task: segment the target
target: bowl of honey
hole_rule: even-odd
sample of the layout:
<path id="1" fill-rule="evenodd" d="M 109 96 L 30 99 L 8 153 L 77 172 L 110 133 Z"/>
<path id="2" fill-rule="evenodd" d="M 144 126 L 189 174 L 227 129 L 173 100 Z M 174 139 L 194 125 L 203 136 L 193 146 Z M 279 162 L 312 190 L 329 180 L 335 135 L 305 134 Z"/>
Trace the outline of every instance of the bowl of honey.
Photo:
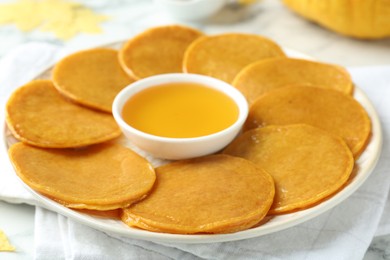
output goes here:
<path id="1" fill-rule="evenodd" d="M 113 116 L 124 134 L 132 143 L 155 157 L 174 160 L 192 158 L 214 153 L 222 149 L 234 139 L 240 131 L 248 115 L 248 105 L 244 96 L 235 88 L 229 84 L 218 79 L 203 75 L 184 73 L 171 73 L 153 76 L 136 81 L 123 89 L 116 97 L 113 103 Z"/>

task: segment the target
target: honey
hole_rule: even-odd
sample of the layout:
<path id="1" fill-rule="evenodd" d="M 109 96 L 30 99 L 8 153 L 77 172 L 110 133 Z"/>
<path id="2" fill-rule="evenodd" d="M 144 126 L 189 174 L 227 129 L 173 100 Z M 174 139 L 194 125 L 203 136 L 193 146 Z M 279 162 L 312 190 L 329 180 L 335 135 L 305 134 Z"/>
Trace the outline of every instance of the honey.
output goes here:
<path id="1" fill-rule="evenodd" d="M 228 96 L 222 92 L 217 90 L 200 84 L 192 83 L 169 83 L 151 87 L 136 94 L 127 101 L 123 107 L 122 114 L 124 121 L 132 127 L 143 132 L 157 136 L 175 138 L 190 138 L 208 135 L 218 132 L 232 125 L 238 118 L 239 110 L 237 104 Z"/>

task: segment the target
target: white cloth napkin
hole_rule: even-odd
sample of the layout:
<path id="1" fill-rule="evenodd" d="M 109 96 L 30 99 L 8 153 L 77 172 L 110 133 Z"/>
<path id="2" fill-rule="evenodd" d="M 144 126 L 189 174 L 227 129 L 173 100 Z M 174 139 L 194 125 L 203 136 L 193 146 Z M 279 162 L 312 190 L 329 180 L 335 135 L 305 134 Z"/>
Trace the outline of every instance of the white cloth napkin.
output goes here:
<path id="1" fill-rule="evenodd" d="M 349 198 L 336 207 L 313 219 L 297 226 L 278 232 L 260 237 L 240 241 L 208 244 L 187 244 L 157 243 L 121 237 L 114 234 L 108 234 L 83 225 L 56 213 L 43 209 L 23 187 L 15 175 L 5 152 L 2 152 L 0 159 L 1 170 L 0 175 L 0 199 L 13 203 L 25 203 L 37 205 L 35 223 L 35 259 L 197 259 L 201 258 L 212 259 L 362 259 L 374 235 L 390 234 L 390 203 L 387 199 L 390 185 L 390 143 L 389 139 L 390 119 L 390 67 L 380 67 L 354 68 L 350 69 L 354 82 L 366 93 L 375 106 L 380 116 L 383 128 L 384 140 L 382 155 L 376 169 L 364 184 Z M 0 61 L 0 97 L 3 102 L 13 89 L 32 79 L 34 76 L 67 52 L 47 44 L 30 43 L 16 49 Z"/>

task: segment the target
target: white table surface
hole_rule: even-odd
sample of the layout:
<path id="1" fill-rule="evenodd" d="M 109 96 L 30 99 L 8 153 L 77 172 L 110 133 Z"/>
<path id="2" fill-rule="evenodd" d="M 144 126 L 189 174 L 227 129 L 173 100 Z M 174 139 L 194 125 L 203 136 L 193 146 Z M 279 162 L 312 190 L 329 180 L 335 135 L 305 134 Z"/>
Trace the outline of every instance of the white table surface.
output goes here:
<path id="1" fill-rule="evenodd" d="M 355 66 L 390 65 L 390 39 L 373 41 L 365 40 L 358 40 L 336 34 L 303 19 L 289 11 L 278 0 L 265 0 L 249 9 L 240 9 L 225 8 L 211 19 L 202 23 L 194 23 L 189 25 L 195 26 L 207 33 L 232 32 L 240 32 L 261 34 L 274 40 L 282 46 L 305 53 L 321 61 L 351 67 Z M 98 12 L 107 14 L 112 18 L 103 24 L 104 33 L 97 35 L 80 35 L 66 42 L 60 41 L 47 33 L 35 32 L 23 33 L 19 31 L 12 25 L 0 26 L 0 58 L 6 54 L 18 45 L 33 41 L 48 42 L 60 46 L 79 48 L 126 38 L 148 27 L 165 23 L 175 23 L 175 21 L 154 6 L 151 1 L 127 1 L 123 0 L 111 1 L 100 0 L 96 1 L 78 1 L 83 2 Z M 0 252 L 0 259 L 32 259 L 34 246 L 34 206 L 10 204 L 0 201 L 0 227 L 8 236 L 10 241 L 16 248 L 16 252 L 10 253 Z M 390 259 L 390 236 L 375 237 L 365 257 L 366 260 L 381 259 Z M 0 0 L 0 3 L 8 1 Z"/>

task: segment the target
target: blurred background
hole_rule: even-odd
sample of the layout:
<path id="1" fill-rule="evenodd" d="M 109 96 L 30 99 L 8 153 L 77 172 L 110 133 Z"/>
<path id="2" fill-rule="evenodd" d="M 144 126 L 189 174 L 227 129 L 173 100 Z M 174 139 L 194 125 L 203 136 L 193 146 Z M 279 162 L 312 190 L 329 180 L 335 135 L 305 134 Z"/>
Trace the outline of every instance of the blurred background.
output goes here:
<path id="1" fill-rule="evenodd" d="M 325 1 L 311 1 L 319 2 L 318 6 L 310 6 L 310 1 L 297 0 L 264 0 L 260 1 L 250 0 L 145 0 L 141 1 L 129 0 L 82 0 L 76 1 L 54 0 L 0 0 L 0 58 L 19 45 L 30 42 L 46 42 L 72 49 L 79 49 L 124 40 L 152 26 L 176 23 L 190 25 L 210 34 L 226 32 L 239 32 L 260 34 L 272 39 L 282 46 L 302 52 L 322 61 L 336 63 L 346 66 L 375 65 L 390 64 L 390 39 L 385 37 L 390 35 L 390 11 L 389 2 L 384 0 L 370 1 L 339 1 L 340 7 L 331 9 L 325 5 Z M 359 39 L 337 33 L 304 18 L 300 14 L 319 20 L 322 24 L 331 23 L 330 27 L 338 27 L 342 30 L 349 31 L 343 27 L 349 26 L 351 32 L 356 34 L 356 29 L 350 23 L 360 21 L 359 28 L 363 28 L 366 20 L 372 27 L 367 29 L 371 37 L 375 36 L 373 25 L 381 28 L 378 37 L 386 39 Z M 384 6 L 377 5 L 375 10 L 366 6 L 361 10 L 352 6 L 345 6 L 346 2 L 357 3 L 382 2 Z M 378 20 L 377 25 L 372 22 Z"/>

